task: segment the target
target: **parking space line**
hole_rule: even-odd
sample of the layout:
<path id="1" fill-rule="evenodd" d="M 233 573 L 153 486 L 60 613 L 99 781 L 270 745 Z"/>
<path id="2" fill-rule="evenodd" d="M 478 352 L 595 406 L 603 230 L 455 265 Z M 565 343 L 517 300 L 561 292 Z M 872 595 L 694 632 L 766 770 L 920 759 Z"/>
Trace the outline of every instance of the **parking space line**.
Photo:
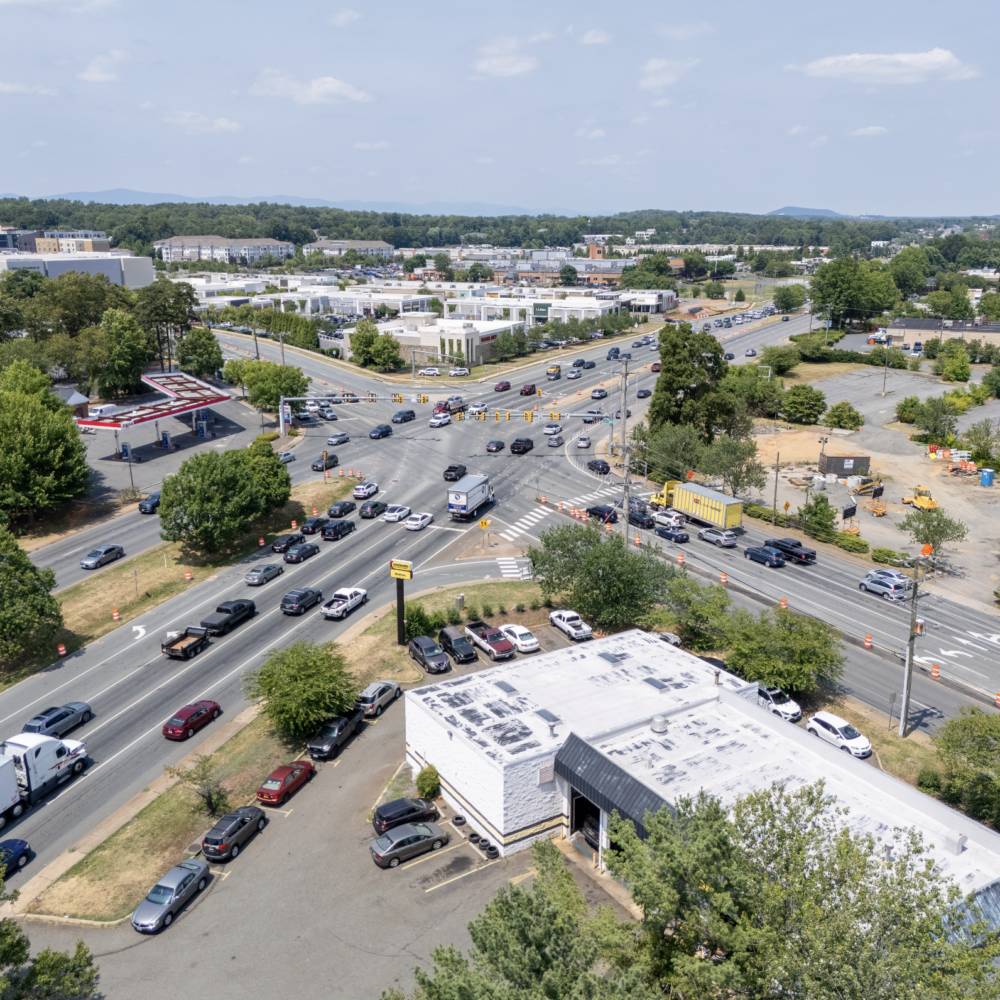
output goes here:
<path id="1" fill-rule="evenodd" d="M 425 890 L 425 894 L 472 874 L 483 870 L 505 859 L 503 858 L 498 858 L 493 861 L 447 880 Z"/>
<path id="2" fill-rule="evenodd" d="M 532 867 L 522 874 L 509 879 L 510 884 L 517 885 L 529 878 L 538 874 L 538 870 Z"/>
<path id="3" fill-rule="evenodd" d="M 283 814 L 286 818 L 295 809 L 284 810 L 273 807 L 268 808 L 268 812 L 274 812 Z"/>
<path id="4" fill-rule="evenodd" d="M 449 851 L 460 847 L 467 846 L 468 841 L 463 841 L 459 843 L 440 851 L 433 851 L 421 858 L 406 865 L 402 866 L 404 870 L 426 861 L 440 856 Z"/>
<path id="5" fill-rule="evenodd" d="M 209 868 L 210 872 L 216 877 L 223 881 L 232 873 L 231 869 L 224 870 L 220 869 L 213 869 Z"/>

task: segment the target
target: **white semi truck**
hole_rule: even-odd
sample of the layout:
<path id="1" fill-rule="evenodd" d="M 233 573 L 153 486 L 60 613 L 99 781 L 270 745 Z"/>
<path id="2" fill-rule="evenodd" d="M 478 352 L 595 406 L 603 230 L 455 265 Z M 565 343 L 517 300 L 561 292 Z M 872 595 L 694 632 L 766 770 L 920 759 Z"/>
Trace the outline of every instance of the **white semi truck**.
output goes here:
<path id="1" fill-rule="evenodd" d="M 16 817 L 55 788 L 83 771 L 87 764 L 87 752 L 84 742 L 73 740 L 61 740 L 37 734 L 22 733 L 0 744 L 0 829 L 10 820 Z"/>

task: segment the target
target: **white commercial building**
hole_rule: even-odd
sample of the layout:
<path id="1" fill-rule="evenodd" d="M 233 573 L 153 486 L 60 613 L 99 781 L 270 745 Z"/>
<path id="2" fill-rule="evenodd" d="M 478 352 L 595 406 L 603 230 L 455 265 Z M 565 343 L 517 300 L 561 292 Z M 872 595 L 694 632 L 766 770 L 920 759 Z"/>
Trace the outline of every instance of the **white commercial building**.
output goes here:
<path id="1" fill-rule="evenodd" d="M 423 312 L 408 315 L 379 325 L 379 333 L 390 333 L 400 342 L 403 357 L 408 361 L 414 356 L 412 350 L 416 349 L 415 362 L 418 366 L 427 365 L 429 356 L 448 355 L 454 357 L 460 354 L 468 364 L 476 365 L 490 359 L 493 342 L 504 332 L 521 335 L 525 328 L 525 321 L 516 319 L 476 321 L 439 319 L 435 313 Z M 351 329 L 344 332 L 349 337 Z"/>
<path id="2" fill-rule="evenodd" d="M 177 236 L 154 242 L 154 249 L 159 250 L 165 262 L 181 261 L 212 260 L 227 263 L 255 263 L 267 255 L 282 260 L 294 255 L 294 246 L 289 242 L 268 238 L 256 239 L 230 239 L 212 235 L 193 235 L 189 236 Z"/>
<path id="3" fill-rule="evenodd" d="M 133 288 L 143 287 L 155 281 L 155 274 L 151 258 L 111 253 L 69 253 L 0 255 L 0 270 L 11 270 L 22 269 L 34 271 L 50 278 L 56 278 L 62 273 L 75 272 L 106 275 L 111 283 Z"/>
<path id="4" fill-rule="evenodd" d="M 634 822 L 640 836 L 645 836 L 644 815 L 704 790 L 730 808 L 738 797 L 782 783 L 791 791 L 822 779 L 853 833 L 870 833 L 890 855 L 902 829 L 916 828 L 935 864 L 966 893 L 977 892 L 995 927 L 1000 924 L 1000 835 L 865 762 L 854 759 L 758 706 L 757 687 L 637 629 L 406 691 L 406 757 L 414 771 L 433 763 L 441 777 L 442 795 L 476 830 L 507 855 L 553 834 L 571 838 L 601 866 L 613 810 Z"/>

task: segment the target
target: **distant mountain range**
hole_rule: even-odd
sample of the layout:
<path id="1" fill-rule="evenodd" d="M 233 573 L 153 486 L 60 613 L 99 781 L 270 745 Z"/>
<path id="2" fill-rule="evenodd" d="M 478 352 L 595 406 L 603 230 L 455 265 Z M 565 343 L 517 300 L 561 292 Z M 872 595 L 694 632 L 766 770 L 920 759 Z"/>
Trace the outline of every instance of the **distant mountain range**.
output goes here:
<path id="1" fill-rule="evenodd" d="M 231 196 L 192 197 L 166 193 L 153 193 L 120 188 L 94 192 L 72 192 L 40 196 L 36 200 L 65 200 L 117 205 L 175 203 L 226 205 L 241 205 L 266 203 L 305 207 L 327 207 L 353 211 L 396 212 L 413 215 L 448 215 L 492 217 L 506 215 L 558 215 L 572 217 L 578 214 L 564 208 L 554 208 L 542 210 L 480 202 L 457 203 L 435 202 L 421 204 L 401 202 L 365 202 L 356 200 L 332 201 L 326 199 L 276 195 L 244 198 Z M 24 196 L 4 193 L 0 198 L 18 198 Z"/>

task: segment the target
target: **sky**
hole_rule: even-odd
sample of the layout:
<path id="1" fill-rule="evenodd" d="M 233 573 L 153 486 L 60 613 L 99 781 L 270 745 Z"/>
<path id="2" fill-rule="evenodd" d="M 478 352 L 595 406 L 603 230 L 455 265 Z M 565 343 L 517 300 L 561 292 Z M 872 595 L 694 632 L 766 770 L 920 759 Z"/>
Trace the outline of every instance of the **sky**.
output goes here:
<path id="1" fill-rule="evenodd" d="M 766 212 L 788 205 L 876 215 L 967 215 L 1000 213 L 991 167 L 1000 153 L 994 50 L 1000 12 L 992 3 L 968 0 L 950 14 L 928 2 L 748 3 L 607 2 L 403 3 L 295 3 L 104 0 L 0 0 L 0 30 L 11 55 L 0 69 L 0 98 L 6 153 L 0 191 L 35 196 L 122 188 L 196 196 L 299 196 L 337 201 L 484 202 L 593 214 L 648 208 Z"/>

